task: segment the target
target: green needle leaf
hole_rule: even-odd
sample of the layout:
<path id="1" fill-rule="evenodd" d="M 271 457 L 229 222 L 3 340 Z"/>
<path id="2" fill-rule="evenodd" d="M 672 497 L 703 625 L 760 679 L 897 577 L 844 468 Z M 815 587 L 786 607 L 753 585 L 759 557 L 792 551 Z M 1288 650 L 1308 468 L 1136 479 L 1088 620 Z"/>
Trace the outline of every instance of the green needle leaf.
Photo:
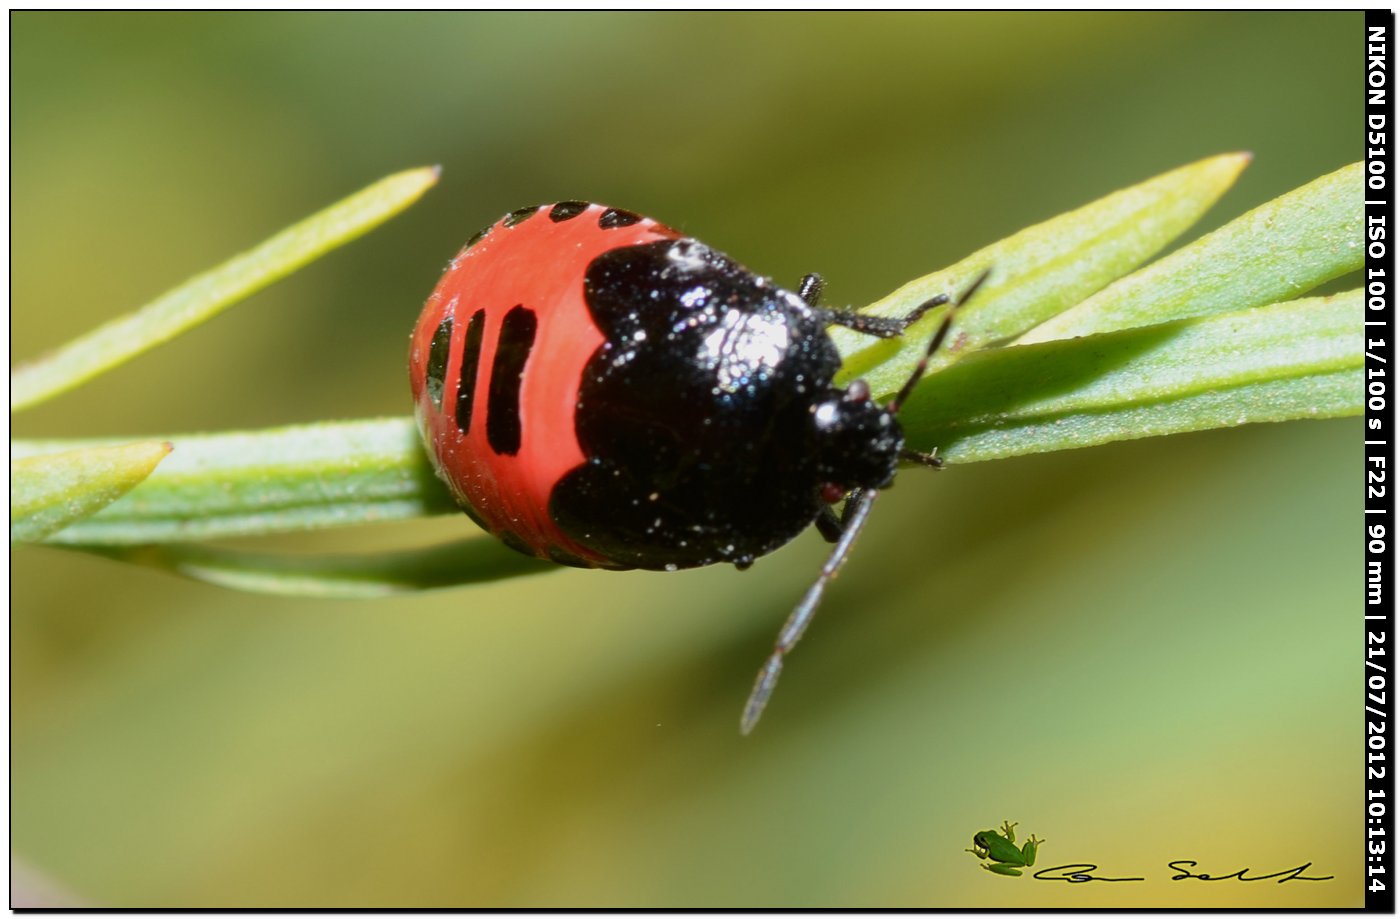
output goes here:
<path id="1" fill-rule="evenodd" d="M 117 446 L 75 449 L 59 453 L 34 456 L 12 462 L 10 470 L 11 502 L 10 538 L 12 543 L 40 540 L 110 504 L 147 478 L 172 449 L 168 442 L 148 441 Z"/>
<path id="2" fill-rule="evenodd" d="M 94 554 L 165 570 L 182 576 L 244 591 L 328 599 L 362 599 L 457 586 L 555 570 L 560 566 L 515 552 L 494 539 L 483 536 L 424 548 L 387 553 L 310 556 L 267 554 L 196 545 L 155 545 L 108 547 L 80 547 Z"/>
<path id="3" fill-rule="evenodd" d="M 412 418 L 397 418 L 308 425 L 262 431 L 171 437 L 176 452 L 144 485 L 117 503 L 53 536 L 54 542 L 126 544 L 193 540 L 298 530 L 410 518 L 456 510 L 445 487 L 437 480 L 421 446 Z M 11 444 L 12 458 L 74 447 L 74 442 L 19 442 Z"/>
<path id="4" fill-rule="evenodd" d="M 1107 287 L 1185 230 L 1230 184 L 1249 158 L 1236 154 L 1201 161 L 1032 228 L 900 290 L 877 305 L 876 313 L 900 315 L 941 290 L 956 294 L 986 266 L 995 268 L 991 281 L 957 319 L 954 345 L 909 400 L 900 418 L 912 448 L 938 451 L 949 462 L 968 462 L 1255 422 L 1354 415 L 1362 410 L 1362 292 L 1260 305 L 1260 297 L 1287 297 L 1352 269 L 1359 257 L 1360 211 L 1356 166 L 1328 176 L 1244 217 L 1132 278 Z M 27 535 L 241 589 L 315 596 L 370 596 L 526 573 L 547 567 L 482 538 L 438 547 L 364 557 L 287 557 L 173 543 L 408 518 L 456 511 L 447 489 L 436 479 L 410 418 L 390 418 L 173 438 L 176 450 L 146 481 L 93 514 L 27 530 Z M 927 334 L 880 342 L 836 329 L 850 356 L 843 377 L 866 376 L 877 395 L 894 393 L 925 348 Z M 12 490 L 21 506 L 52 473 L 30 457 L 78 447 L 89 453 L 112 442 L 17 442 Z M 1068 309 L 1061 331 L 1076 335 L 1103 322 L 1148 323 L 1077 337 L 1006 346 L 1007 342 Z M 28 474 L 30 492 L 15 484 Z"/>
<path id="5" fill-rule="evenodd" d="M 937 294 L 958 295 L 985 269 L 993 270 L 988 281 L 958 317 L 954 346 L 935 358 L 931 370 L 949 363 L 955 355 L 1011 339 L 1076 304 L 1143 263 L 1191 226 L 1231 186 L 1251 158 L 1246 152 L 1211 157 L 1162 175 L 1025 230 L 981 250 L 949 268 L 910 282 L 869 307 L 868 313 L 901 317 Z M 916 330 L 898 339 L 872 342 L 870 338 L 844 329 L 832 329 L 832 336 L 844 356 L 842 380 L 865 377 L 877 395 L 890 396 L 911 373 L 929 336 Z M 919 324 L 930 332 L 945 310 L 937 308 Z"/>
<path id="6" fill-rule="evenodd" d="M 1298 296 L 1329 280 L 1363 267 L 1362 205 L 1364 194 L 1362 166 L 1356 162 L 1261 206 L 1152 265 L 1116 283 L 1028 332 L 1017 344 L 1044 341 L 1246 308 Z"/>
<path id="7" fill-rule="evenodd" d="M 978 352 L 929 379 L 911 398 L 901 416 L 911 446 L 925 451 L 936 448 L 947 462 L 969 462 L 1255 422 L 1357 415 L 1362 411 L 1362 299 L 1360 290 L 1329 297 L 1292 301 L 1252 309 L 1067 340 Z"/>
<path id="8" fill-rule="evenodd" d="M 911 398 L 901 416 L 911 447 L 938 450 L 948 462 L 967 462 L 1086 446 L 1117 440 L 1258 422 L 1354 415 L 1361 410 L 1361 293 L 1354 292 L 1076 339 L 978 352 L 930 378 Z M 422 452 L 411 418 L 321 424 L 260 432 L 172 438 L 178 448 L 167 463 L 127 497 L 55 534 L 49 541 L 82 546 L 153 543 L 245 535 L 409 518 L 456 510 Z M 17 457 L 59 448 L 53 442 L 18 442 L 11 447 Z"/>
<path id="9" fill-rule="evenodd" d="M 408 207 L 438 180 L 439 169 L 432 167 L 404 171 L 386 178 L 279 233 L 267 241 L 208 272 L 195 277 L 133 313 L 107 323 L 35 361 L 12 370 L 11 377 L 11 411 L 17 411 L 67 391 L 214 316 L 228 306 L 269 285 L 329 251 L 351 241 Z"/>

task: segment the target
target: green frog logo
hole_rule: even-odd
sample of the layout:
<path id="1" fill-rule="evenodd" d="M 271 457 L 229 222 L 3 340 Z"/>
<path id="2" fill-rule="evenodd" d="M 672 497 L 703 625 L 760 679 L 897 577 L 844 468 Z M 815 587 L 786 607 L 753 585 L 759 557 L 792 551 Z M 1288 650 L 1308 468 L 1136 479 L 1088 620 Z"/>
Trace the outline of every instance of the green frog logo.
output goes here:
<path id="1" fill-rule="evenodd" d="M 1045 840 L 1036 838 L 1033 833 L 1020 849 L 1016 848 L 1015 823 L 1004 822 L 1000 831 L 986 830 L 973 834 L 973 847 L 966 850 L 986 862 L 981 867 L 993 873 L 1008 876 L 1022 876 L 1022 868 L 1034 865 L 1038 848 Z"/>

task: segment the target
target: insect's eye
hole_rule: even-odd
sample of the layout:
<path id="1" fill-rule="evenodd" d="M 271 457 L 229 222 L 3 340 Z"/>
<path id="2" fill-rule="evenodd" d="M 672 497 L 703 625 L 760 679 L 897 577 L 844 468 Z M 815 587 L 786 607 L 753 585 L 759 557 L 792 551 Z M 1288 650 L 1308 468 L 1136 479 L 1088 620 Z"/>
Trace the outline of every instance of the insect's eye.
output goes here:
<path id="1" fill-rule="evenodd" d="M 871 397 L 871 392 L 869 384 L 863 379 L 857 379 L 848 385 L 845 394 L 845 401 L 860 403 L 868 401 Z"/>

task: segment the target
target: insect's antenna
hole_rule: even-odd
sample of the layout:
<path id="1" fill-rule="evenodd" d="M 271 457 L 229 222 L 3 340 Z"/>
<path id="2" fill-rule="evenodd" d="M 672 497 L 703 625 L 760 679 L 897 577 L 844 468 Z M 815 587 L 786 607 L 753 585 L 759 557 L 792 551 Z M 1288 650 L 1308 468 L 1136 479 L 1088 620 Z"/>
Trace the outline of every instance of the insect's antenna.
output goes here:
<path id="1" fill-rule="evenodd" d="M 924 374 L 931 359 L 941 346 L 949 333 L 955 315 L 959 307 L 970 299 L 989 277 L 991 270 L 987 269 L 982 272 L 962 294 L 952 301 L 937 331 L 930 341 L 925 353 L 916 365 L 914 370 L 888 406 L 890 413 L 896 413 L 909 396 Z"/>
<path id="2" fill-rule="evenodd" d="M 753 689 L 746 703 L 741 720 L 741 732 L 745 735 L 750 733 L 762 714 L 780 676 L 785 657 L 799 641 L 810 623 L 828 584 L 835 576 L 849 554 L 856 538 L 866 523 L 877 492 L 873 489 L 857 489 L 850 495 L 844 516 L 842 533 L 816 580 L 807 591 L 779 632 L 773 651 L 760 670 Z"/>
<path id="3" fill-rule="evenodd" d="M 778 635 L 772 652 L 760 670 L 743 712 L 740 731 L 745 735 L 750 733 L 763 713 L 779 679 L 785 659 L 801 638 L 810 624 L 828 585 L 834 578 L 850 553 L 856 539 L 866 523 L 878 492 L 874 488 L 852 490 L 843 514 L 841 535 L 817 578 L 791 613 Z M 889 413 L 896 413 L 924 374 L 930 361 L 948 336 L 956 310 L 974 295 L 991 274 L 989 269 L 984 271 L 951 303 L 943 320 L 913 372 L 887 407 Z"/>

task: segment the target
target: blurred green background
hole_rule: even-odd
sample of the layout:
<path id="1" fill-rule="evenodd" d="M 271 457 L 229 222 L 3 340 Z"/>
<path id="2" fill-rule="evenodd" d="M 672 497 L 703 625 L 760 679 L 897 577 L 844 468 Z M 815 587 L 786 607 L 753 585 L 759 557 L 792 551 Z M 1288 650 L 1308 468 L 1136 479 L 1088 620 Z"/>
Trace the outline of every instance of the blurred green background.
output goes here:
<path id="1" fill-rule="evenodd" d="M 738 711 L 777 628 L 827 552 L 811 534 L 741 574 L 725 567 L 669 575 L 562 570 L 496 585 L 374 602 L 310 602 L 245 595 L 53 549 L 12 553 L 12 840 L 23 860 L 89 903 L 124 906 L 1353 906 L 1361 904 L 1358 553 L 1360 423 L 1352 419 L 1220 431 L 901 476 L 795 658 L 758 732 L 739 738 Z M 1248 148 L 1255 163 L 1200 227 L 1204 230 L 1359 157 L 1362 14 L 12 14 L 12 348 L 29 357 L 138 304 L 385 173 L 440 162 L 442 184 L 402 217 L 170 345 L 15 420 L 15 436 L 98 436 L 227 429 L 408 412 L 406 337 L 440 270 L 470 234 L 514 206 L 567 198 L 593 199 L 657 216 L 783 281 L 821 270 L 831 302 L 861 304 L 1025 226 L 1204 155 Z M 1069 885 L 991 876 L 965 851 L 972 834 L 1010 819 L 1047 840 L 1037 867 L 1087 861 L 1144 883 Z M 472 524 L 454 518 L 259 542 L 292 551 L 373 550 L 464 535 Z M 1184 857 L 1213 873 L 1286 870 L 1309 860 L 1328 883 L 1170 882 L 1165 862 Z"/>

